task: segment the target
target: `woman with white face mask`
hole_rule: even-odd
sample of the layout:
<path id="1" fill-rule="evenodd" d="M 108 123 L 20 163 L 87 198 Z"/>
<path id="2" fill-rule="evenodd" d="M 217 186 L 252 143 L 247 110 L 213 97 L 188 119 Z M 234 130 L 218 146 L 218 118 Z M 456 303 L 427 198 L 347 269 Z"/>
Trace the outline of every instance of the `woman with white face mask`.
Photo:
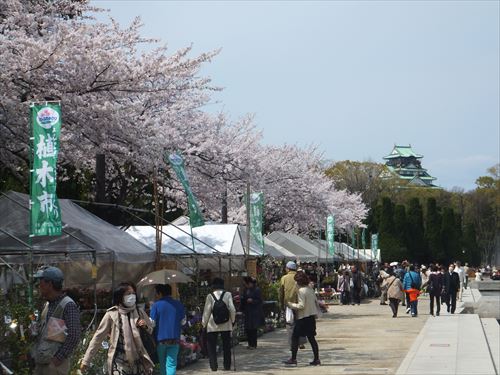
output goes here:
<path id="1" fill-rule="evenodd" d="M 109 345 L 107 365 L 108 365 L 108 374 L 113 375 L 136 375 L 151 374 L 153 370 L 154 365 L 145 348 L 142 342 L 139 329 L 145 329 L 152 334 L 153 327 L 148 315 L 136 305 L 136 287 L 131 283 L 120 283 L 113 293 L 114 306 L 108 309 L 102 320 L 89 345 L 81 364 L 80 369 L 85 372 L 97 350 L 101 347 L 102 341 L 109 337 Z"/>

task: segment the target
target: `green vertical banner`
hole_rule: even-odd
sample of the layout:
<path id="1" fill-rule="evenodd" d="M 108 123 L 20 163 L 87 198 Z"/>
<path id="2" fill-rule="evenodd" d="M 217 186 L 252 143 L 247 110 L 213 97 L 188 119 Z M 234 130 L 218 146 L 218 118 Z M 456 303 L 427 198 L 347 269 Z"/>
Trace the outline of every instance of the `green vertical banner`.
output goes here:
<path id="1" fill-rule="evenodd" d="M 356 241 L 356 234 L 355 229 L 352 229 L 351 234 L 351 245 L 353 253 L 353 258 L 355 257 Z"/>
<path id="2" fill-rule="evenodd" d="M 263 217 L 264 197 L 263 192 L 250 194 L 250 232 L 255 241 L 258 243 L 262 251 L 262 254 L 264 254 L 264 240 L 262 232 L 263 226 Z"/>
<path id="3" fill-rule="evenodd" d="M 329 215 L 327 218 L 327 234 L 328 250 L 329 254 L 333 256 L 335 251 L 334 234 L 334 228 L 335 220 L 333 215 Z"/>
<path id="4" fill-rule="evenodd" d="M 371 239 L 371 247 L 374 260 L 378 260 L 378 234 L 372 234 Z"/>
<path id="5" fill-rule="evenodd" d="M 177 153 L 173 153 L 166 156 L 167 161 L 171 166 L 174 170 L 186 193 L 188 201 L 188 206 L 190 221 L 191 228 L 202 226 L 204 225 L 204 220 L 200 209 L 196 199 L 190 187 L 187 175 L 185 171 L 184 161 L 182 157 Z"/>
<path id="6" fill-rule="evenodd" d="M 362 230 L 362 234 L 361 238 L 363 249 L 363 254 L 366 260 L 366 228 L 363 228 Z"/>
<path id="7" fill-rule="evenodd" d="M 56 193 L 56 185 L 57 159 L 59 148 L 59 140 L 61 128 L 61 109 L 59 103 L 53 103 L 37 104 L 33 103 L 30 107 L 31 111 L 32 133 L 32 163 L 30 183 L 30 236 L 54 236 L 61 235 L 62 229 L 61 212 Z"/>

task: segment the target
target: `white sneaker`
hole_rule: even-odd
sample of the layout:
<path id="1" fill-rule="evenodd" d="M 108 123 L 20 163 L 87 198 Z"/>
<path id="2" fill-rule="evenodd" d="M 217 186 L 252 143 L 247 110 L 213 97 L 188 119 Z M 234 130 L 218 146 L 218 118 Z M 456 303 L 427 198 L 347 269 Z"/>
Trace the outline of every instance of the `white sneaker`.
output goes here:
<path id="1" fill-rule="evenodd" d="M 411 308 L 407 308 L 406 311 L 407 315 L 411 310 Z"/>

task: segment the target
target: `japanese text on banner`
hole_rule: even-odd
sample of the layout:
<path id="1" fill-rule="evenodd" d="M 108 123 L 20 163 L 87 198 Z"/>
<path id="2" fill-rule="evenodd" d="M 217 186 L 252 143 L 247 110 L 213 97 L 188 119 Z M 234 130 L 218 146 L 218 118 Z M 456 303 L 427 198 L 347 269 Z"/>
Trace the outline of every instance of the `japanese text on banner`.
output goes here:
<path id="1" fill-rule="evenodd" d="M 33 135 L 33 161 L 31 173 L 30 210 L 30 236 L 57 235 L 61 235 L 62 230 L 61 213 L 56 193 L 57 177 L 56 179 L 57 167 L 57 159 L 59 148 L 59 139 L 61 127 L 61 113 L 60 104 L 52 103 L 47 103 L 43 105 L 35 104 L 31 106 L 31 115 Z"/>

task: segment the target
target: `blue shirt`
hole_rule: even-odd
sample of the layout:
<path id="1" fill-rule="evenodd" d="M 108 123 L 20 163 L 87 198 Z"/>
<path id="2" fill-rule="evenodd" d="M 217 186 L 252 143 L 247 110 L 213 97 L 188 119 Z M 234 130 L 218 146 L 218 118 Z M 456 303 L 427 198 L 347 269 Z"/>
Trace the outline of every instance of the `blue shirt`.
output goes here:
<path id="1" fill-rule="evenodd" d="M 151 319 L 155 321 L 155 336 L 157 341 L 176 339 L 180 339 L 181 329 L 181 323 L 185 316 L 185 309 L 182 303 L 179 301 L 167 296 L 155 302 L 151 309 L 150 315 Z"/>

